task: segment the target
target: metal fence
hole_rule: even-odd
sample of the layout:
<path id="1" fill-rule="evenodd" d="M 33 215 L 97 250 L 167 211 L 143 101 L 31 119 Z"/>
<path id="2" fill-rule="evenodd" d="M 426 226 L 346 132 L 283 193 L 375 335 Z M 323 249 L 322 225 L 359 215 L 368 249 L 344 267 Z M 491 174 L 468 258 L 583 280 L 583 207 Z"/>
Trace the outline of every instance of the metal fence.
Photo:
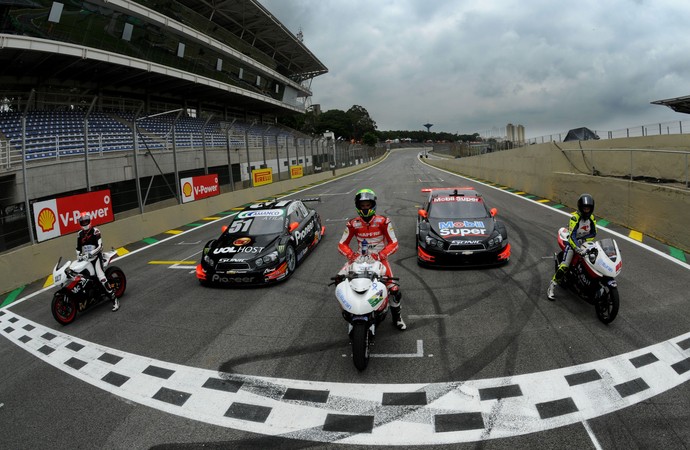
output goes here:
<path id="1" fill-rule="evenodd" d="M 0 252 L 35 241 L 31 213 L 32 203 L 49 198 L 101 189 L 110 189 L 115 213 L 137 214 L 157 208 L 181 203 L 180 178 L 217 172 L 222 193 L 253 187 L 251 175 L 253 169 L 272 168 L 274 182 L 292 178 L 291 167 L 300 166 L 303 176 L 366 163 L 382 155 L 385 149 L 293 134 L 288 130 L 277 127 L 230 123 L 221 128 L 190 132 L 178 132 L 173 124 L 163 133 L 154 133 L 138 127 L 135 119 L 131 133 L 96 133 L 55 135 L 36 137 L 22 136 L 19 145 L 0 139 Z"/>
<path id="2" fill-rule="evenodd" d="M 610 131 L 600 130 L 591 130 L 598 135 L 600 139 L 610 139 L 632 137 L 653 136 L 690 133 L 690 121 L 674 121 L 668 122 L 642 125 Z M 517 146 L 551 142 L 563 142 L 568 133 L 566 132 L 551 134 L 528 139 L 523 143 L 514 143 Z"/>

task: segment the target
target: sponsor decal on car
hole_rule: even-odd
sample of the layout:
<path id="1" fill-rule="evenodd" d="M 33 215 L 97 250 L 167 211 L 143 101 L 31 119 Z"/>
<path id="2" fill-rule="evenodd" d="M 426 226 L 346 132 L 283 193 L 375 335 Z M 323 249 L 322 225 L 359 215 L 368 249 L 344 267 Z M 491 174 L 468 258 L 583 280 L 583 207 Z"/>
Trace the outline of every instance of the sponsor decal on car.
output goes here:
<path id="1" fill-rule="evenodd" d="M 480 244 L 483 242 L 480 240 L 453 240 L 450 245 L 475 245 Z"/>
<path id="2" fill-rule="evenodd" d="M 447 221 L 438 223 L 439 231 L 439 235 L 444 236 L 487 236 L 485 226 L 483 221 Z"/>
<path id="3" fill-rule="evenodd" d="M 301 231 L 296 231 L 293 233 L 296 243 L 299 244 L 314 228 L 314 222 L 312 221 Z"/>
<path id="4" fill-rule="evenodd" d="M 272 209 L 268 210 L 248 211 L 243 211 L 238 214 L 236 218 L 264 217 L 278 217 L 284 214 L 284 211 L 281 209 Z"/>
<path id="5" fill-rule="evenodd" d="M 266 247 L 225 247 L 219 248 L 214 249 L 212 253 L 214 254 L 237 253 L 260 253 Z"/>
<path id="6" fill-rule="evenodd" d="M 254 281 L 254 277 L 224 277 L 217 274 L 213 274 L 211 281 L 215 282 L 232 283 L 250 283 Z"/>
<path id="7" fill-rule="evenodd" d="M 448 196 L 450 197 L 438 197 L 433 199 L 431 203 L 446 202 L 480 202 L 481 200 L 480 198 L 476 197 L 453 196 L 452 196 Z"/>
<path id="8" fill-rule="evenodd" d="M 238 246 L 243 246 L 250 243 L 251 242 L 251 238 L 247 237 L 237 238 L 233 243 L 233 245 Z"/>

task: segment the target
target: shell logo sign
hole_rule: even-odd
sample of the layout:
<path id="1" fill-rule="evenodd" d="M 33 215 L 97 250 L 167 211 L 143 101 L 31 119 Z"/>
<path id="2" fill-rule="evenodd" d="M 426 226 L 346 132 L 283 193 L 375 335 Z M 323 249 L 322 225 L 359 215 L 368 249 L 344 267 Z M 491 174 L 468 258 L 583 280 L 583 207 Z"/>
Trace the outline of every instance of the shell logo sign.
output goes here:
<path id="1" fill-rule="evenodd" d="M 33 214 L 36 236 L 39 242 L 75 232 L 80 230 L 78 219 L 83 211 L 91 213 L 92 219 L 92 225 L 97 225 L 113 221 L 114 217 L 111 202 L 111 195 L 109 190 L 104 190 L 51 199 L 33 203 Z"/>
<path id="2" fill-rule="evenodd" d="M 52 210 L 48 208 L 43 208 L 38 215 L 37 224 L 43 233 L 51 232 L 54 228 L 56 220 L 56 216 Z"/>
<path id="3" fill-rule="evenodd" d="M 183 194 L 185 197 L 189 197 L 192 196 L 193 190 L 192 186 L 190 182 L 186 182 L 183 184 L 183 188 L 182 190 Z"/>
<path id="4" fill-rule="evenodd" d="M 208 175 L 184 178 L 180 180 L 181 185 L 182 203 L 185 203 L 221 194 L 220 193 L 220 188 L 217 174 L 210 174 Z"/>

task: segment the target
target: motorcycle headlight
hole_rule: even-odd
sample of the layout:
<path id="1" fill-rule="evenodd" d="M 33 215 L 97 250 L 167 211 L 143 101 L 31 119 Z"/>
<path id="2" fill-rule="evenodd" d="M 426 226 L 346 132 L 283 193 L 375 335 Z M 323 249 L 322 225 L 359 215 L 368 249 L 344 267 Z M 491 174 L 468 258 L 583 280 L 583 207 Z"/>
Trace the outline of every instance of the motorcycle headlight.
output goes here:
<path id="1" fill-rule="evenodd" d="M 257 258 L 256 263 L 257 266 L 262 266 L 271 264 L 278 260 L 278 251 L 274 251 L 262 257 Z"/>

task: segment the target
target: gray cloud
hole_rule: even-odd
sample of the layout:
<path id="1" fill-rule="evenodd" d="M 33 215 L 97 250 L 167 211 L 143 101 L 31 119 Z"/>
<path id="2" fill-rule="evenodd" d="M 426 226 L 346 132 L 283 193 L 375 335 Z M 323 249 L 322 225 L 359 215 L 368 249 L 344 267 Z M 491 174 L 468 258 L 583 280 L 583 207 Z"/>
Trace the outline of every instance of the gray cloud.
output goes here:
<path id="1" fill-rule="evenodd" d="M 603 131 L 663 122 L 685 120 L 689 117 L 649 102 L 655 100 L 690 95 L 690 41 L 684 38 L 690 13 L 690 2 L 670 0 L 662 2 L 622 0 L 549 1 L 485 0 L 481 2 L 460 0 L 408 1 L 260 0 L 263 5 L 295 34 L 302 28 L 305 44 L 328 68 L 330 73 L 313 79 L 313 103 L 320 103 L 323 109 L 346 109 L 355 104 L 366 108 L 382 130 L 419 129 L 428 121 L 434 124 L 433 131 L 468 133 L 499 129 L 510 123 L 525 125 L 527 138 L 556 133 L 581 126 Z"/>

